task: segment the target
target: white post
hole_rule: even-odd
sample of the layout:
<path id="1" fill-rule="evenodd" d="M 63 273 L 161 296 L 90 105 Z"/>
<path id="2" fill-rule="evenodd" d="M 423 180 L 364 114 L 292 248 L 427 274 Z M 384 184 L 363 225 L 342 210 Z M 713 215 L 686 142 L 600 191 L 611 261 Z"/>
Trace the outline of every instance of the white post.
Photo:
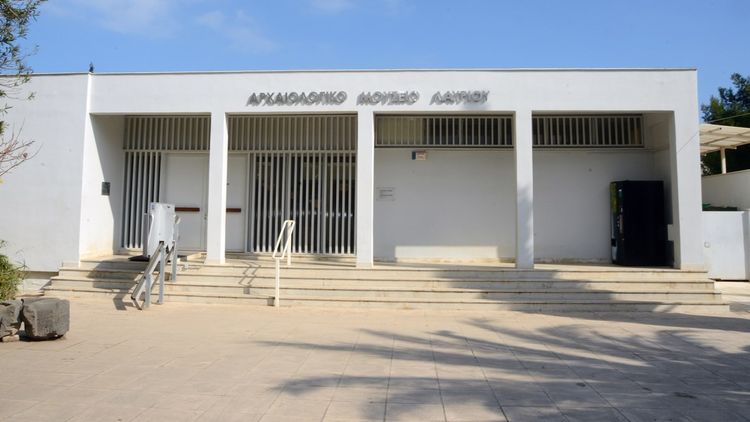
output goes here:
<path id="1" fill-rule="evenodd" d="M 516 196 L 516 269 L 534 269 L 534 238 L 533 215 L 533 171 L 532 114 L 530 110 L 518 110 L 515 114 L 515 132 L 514 141 Z"/>
<path id="2" fill-rule="evenodd" d="M 670 144 L 671 184 L 672 211 L 673 215 L 674 267 L 685 270 L 705 270 L 703 253 L 701 180 L 700 161 L 699 126 L 697 98 L 695 102 L 691 104 L 683 110 L 674 112 L 670 128 Z"/>
<path id="3" fill-rule="evenodd" d="M 148 272 L 144 274 L 145 280 L 145 296 L 144 300 L 143 309 L 149 308 L 151 303 L 152 276 L 152 272 Z M 150 268 L 151 270 L 150 266 L 147 268 L 147 272 Z"/>
<path id="4" fill-rule="evenodd" d="M 158 304 L 163 304 L 164 298 L 164 291 L 165 269 L 165 263 L 166 257 L 165 244 L 160 241 L 159 252 L 160 261 L 159 266 L 159 285 Z"/>
<path id="5" fill-rule="evenodd" d="M 228 152 L 228 136 L 225 112 L 212 112 L 211 117 L 209 164 L 208 187 L 208 196 L 207 231 L 206 236 L 207 242 L 206 263 L 225 264 L 226 230 L 227 170 Z"/>
<path id="6" fill-rule="evenodd" d="M 280 292 L 280 260 L 278 257 L 275 261 L 275 286 L 274 307 L 280 307 L 280 296 L 279 298 Z"/>
<path id="7" fill-rule="evenodd" d="M 722 174 L 726 174 L 727 173 L 726 160 L 726 151 L 724 147 L 720 148 L 721 166 L 721 170 Z"/>
<path id="8" fill-rule="evenodd" d="M 293 231 L 294 226 L 290 224 L 291 225 L 287 225 L 286 230 L 286 241 L 285 246 L 289 244 L 289 248 L 287 251 L 287 266 L 290 267 L 291 265 L 291 247 Z"/>
<path id="9" fill-rule="evenodd" d="M 356 178 L 356 267 L 373 267 L 373 235 L 374 231 L 373 222 L 374 192 L 374 114 L 370 111 L 359 111 L 358 116 Z"/>

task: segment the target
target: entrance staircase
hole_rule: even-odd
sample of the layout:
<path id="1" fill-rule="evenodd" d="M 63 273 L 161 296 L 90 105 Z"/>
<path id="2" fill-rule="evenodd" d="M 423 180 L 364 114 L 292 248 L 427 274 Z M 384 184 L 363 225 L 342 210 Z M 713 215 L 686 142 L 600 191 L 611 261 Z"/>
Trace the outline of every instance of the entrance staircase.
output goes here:
<path id="1" fill-rule="evenodd" d="M 298 306 L 417 309 L 494 310 L 512 310 L 534 312 L 605 312 L 630 311 L 663 312 L 711 312 L 729 309 L 704 271 L 685 271 L 663 268 L 628 268 L 603 265 L 565 265 L 539 264 L 535 270 L 516 270 L 511 264 L 485 265 L 467 265 L 418 263 L 378 264 L 369 269 L 356 268 L 352 260 L 322 260 L 296 257 L 292 267 L 281 269 L 281 306 Z M 177 282 L 166 281 L 165 302 L 227 303 L 266 306 L 273 304 L 275 281 L 274 261 L 267 257 L 251 259 L 231 259 L 223 266 L 208 265 L 197 259 L 180 261 Z M 146 267 L 144 262 L 129 262 L 126 256 L 116 256 L 103 259 L 85 260 L 75 264 L 64 264 L 45 290 L 45 295 L 65 297 L 101 296 L 128 301 L 136 280 Z"/>

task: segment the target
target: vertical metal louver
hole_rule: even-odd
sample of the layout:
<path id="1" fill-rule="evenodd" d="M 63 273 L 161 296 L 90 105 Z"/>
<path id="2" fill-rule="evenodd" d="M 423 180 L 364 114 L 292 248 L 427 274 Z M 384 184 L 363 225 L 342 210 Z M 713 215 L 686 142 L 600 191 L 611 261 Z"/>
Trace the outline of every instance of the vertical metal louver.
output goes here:
<path id="1" fill-rule="evenodd" d="M 283 221 L 290 218 L 296 221 L 293 251 L 299 253 L 340 255 L 355 253 L 355 193 L 357 121 L 355 115 L 262 115 L 258 116 L 232 116 L 228 117 L 229 149 L 234 152 L 246 151 L 250 153 L 250 203 L 248 219 L 248 251 L 261 253 L 273 251 L 275 239 Z"/>
<path id="2" fill-rule="evenodd" d="M 292 248 L 294 253 L 325 254 L 353 254 L 355 250 L 355 179 L 356 169 L 355 154 L 350 152 L 282 152 L 260 152 L 251 155 L 251 206 L 249 220 L 248 251 L 261 253 L 272 251 L 276 237 L 283 221 L 287 219 L 295 219 L 296 225 Z"/>
<path id="3" fill-rule="evenodd" d="M 210 138 L 210 116 L 126 116 L 125 125 L 124 150 L 177 151 L 208 151 Z"/>
<path id="4" fill-rule="evenodd" d="M 643 124 L 641 115 L 535 115 L 532 119 L 533 143 L 534 147 L 552 147 L 556 148 L 577 147 L 643 147 Z"/>
<path id="5" fill-rule="evenodd" d="M 121 236 L 121 246 L 128 249 L 138 249 L 142 247 L 144 225 L 143 216 L 147 211 L 150 202 L 159 201 L 160 195 L 160 181 L 163 151 L 184 151 L 207 152 L 209 148 L 210 130 L 210 116 L 126 116 L 123 146 L 125 153 L 125 164 L 122 231 Z"/>
<path id="6" fill-rule="evenodd" d="M 148 209 L 148 203 L 159 200 L 160 174 L 162 156 L 160 152 L 138 151 L 128 151 L 125 155 L 125 175 L 123 209 L 123 220 L 121 242 L 123 247 L 131 249 L 142 248 L 144 216 Z"/>
<path id="7" fill-rule="evenodd" d="M 355 115 L 282 115 L 276 116 L 262 115 L 260 116 L 232 116 L 228 117 L 229 145 L 229 151 L 356 151 L 356 143 L 357 119 Z"/>
<path id="8" fill-rule="evenodd" d="M 343 255 L 355 253 L 355 194 L 357 119 L 355 115 L 316 115 L 240 116 L 228 116 L 229 150 L 233 153 L 248 153 L 249 159 L 247 218 L 247 252 L 270 253 L 284 219 L 293 219 L 297 222 L 293 246 L 294 253 Z M 181 151 L 206 153 L 210 144 L 210 119 L 206 116 L 127 116 L 125 124 L 124 148 L 126 152 L 122 237 L 122 247 L 130 249 L 142 248 L 143 216 L 150 202 L 159 200 L 160 173 L 164 154 Z"/>
<path id="9" fill-rule="evenodd" d="M 512 117 L 504 115 L 464 115 L 460 116 L 438 115 L 377 115 L 375 119 L 375 146 L 380 147 L 418 147 L 441 148 L 470 148 L 511 147 L 513 143 Z"/>

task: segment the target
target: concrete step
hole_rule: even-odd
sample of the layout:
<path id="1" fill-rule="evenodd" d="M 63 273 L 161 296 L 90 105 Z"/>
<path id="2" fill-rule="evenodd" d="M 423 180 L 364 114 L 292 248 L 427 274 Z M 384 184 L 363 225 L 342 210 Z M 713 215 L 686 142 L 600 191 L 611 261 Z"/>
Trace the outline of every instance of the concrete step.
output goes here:
<path id="1" fill-rule="evenodd" d="M 293 306 L 350 308 L 413 309 L 477 310 L 496 311 L 500 310 L 534 312 L 665 312 L 706 313 L 724 312 L 726 304 L 719 302 L 708 302 L 699 300 L 668 303 L 642 301 L 587 300 L 565 301 L 529 301 L 517 302 L 490 300 L 478 300 L 466 299 L 462 300 L 408 299 L 352 297 L 352 298 L 309 297 L 282 296 L 281 303 L 283 307 Z M 180 302 L 273 305 L 272 297 L 249 295 L 219 295 L 207 296 L 202 294 L 165 292 L 165 302 L 176 301 Z M 105 297 L 130 301 L 129 296 L 122 292 L 80 289 L 50 289 L 45 293 L 51 296 L 64 298 L 87 297 Z"/>
<path id="2" fill-rule="evenodd" d="M 362 281 L 311 279 L 282 279 L 282 287 L 288 289 L 294 288 L 313 289 L 362 289 L 395 290 L 414 289 L 418 290 L 457 289 L 511 291 L 525 291 L 565 289 L 574 290 L 631 291 L 668 292 L 677 290 L 698 292 L 715 290 L 713 281 L 708 280 L 676 281 L 672 282 L 662 281 L 630 281 L 626 282 L 608 281 L 562 280 L 498 281 L 466 280 L 447 281 L 381 280 Z M 275 286 L 275 280 L 271 278 L 255 278 L 224 276 L 204 276 L 179 274 L 176 285 L 197 288 L 225 288 L 234 287 L 271 288 Z M 98 285 L 121 283 L 131 285 L 135 283 L 136 277 L 131 278 L 117 277 L 90 277 L 84 273 L 72 275 L 67 273 L 50 279 L 57 284 L 71 282 Z M 169 274 L 166 281 L 171 284 Z"/>
<path id="3" fill-rule="evenodd" d="M 714 309 L 727 309 L 719 294 L 714 292 L 714 284 L 703 271 L 682 271 L 664 268 L 626 268 L 603 266 L 541 266 L 536 270 L 518 270 L 506 264 L 495 266 L 484 265 L 384 264 L 367 269 L 356 269 L 351 259 L 325 261 L 309 259 L 296 260 L 291 268 L 282 267 L 282 303 L 291 306 L 367 307 L 410 309 L 496 309 L 536 311 L 652 311 Z M 167 282 L 165 290 L 168 300 L 213 303 L 248 303 L 266 305 L 272 302 L 275 282 L 274 262 L 267 258 L 254 261 L 231 261 L 225 266 L 208 265 L 195 261 L 180 262 L 177 282 Z M 97 295 L 129 299 L 129 294 L 147 263 L 131 262 L 120 256 L 105 260 L 84 260 L 79 263 L 64 265 L 44 293 L 56 296 Z"/>
<path id="4" fill-rule="evenodd" d="M 699 299 L 708 301 L 713 300 L 720 300 L 720 296 L 711 289 L 693 289 L 689 290 L 671 289 L 617 289 L 613 290 L 582 288 L 532 288 L 525 286 L 514 288 L 457 288 L 448 286 L 424 288 L 392 287 L 365 285 L 356 285 L 329 287 L 296 285 L 292 286 L 286 284 L 282 286 L 282 296 L 314 296 L 338 298 L 345 297 L 390 298 L 417 298 L 421 299 L 444 298 L 462 298 L 521 301 L 530 300 L 561 300 L 578 299 L 589 300 L 600 299 L 623 300 L 670 301 Z M 180 282 L 174 283 L 167 282 L 164 287 L 167 292 L 206 294 L 204 295 L 226 294 L 273 295 L 275 286 L 271 284 L 263 285 L 215 284 Z M 132 281 L 115 279 L 75 279 L 58 277 L 53 279 L 52 289 L 97 289 L 127 292 L 136 284 Z"/>
<path id="5" fill-rule="evenodd" d="M 378 281 L 445 282 L 466 282 L 525 281 L 634 282 L 670 282 L 683 281 L 692 282 L 699 281 L 710 282 L 704 272 L 630 272 L 626 275 L 613 272 L 561 272 L 551 275 L 545 272 L 520 273 L 505 271 L 482 272 L 464 271 L 437 272 L 429 270 L 421 271 L 358 270 L 325 270 L 283 269 L 280 276 L 285 280 L 314 280 L 374 282 Z M 267 268 L 235 268 L 234 270 L 192 267 L 178 270 L 178 277 L 196 277 L 209 281 L 233 280 L 246 282 L 250 280 L 275 278 L 275 270 Z M 143 269 L 99 268 L 86 268 L 62 267 L 58 275 L 69 277 L 110 278 L 119 278 L 135 280 Z"/>

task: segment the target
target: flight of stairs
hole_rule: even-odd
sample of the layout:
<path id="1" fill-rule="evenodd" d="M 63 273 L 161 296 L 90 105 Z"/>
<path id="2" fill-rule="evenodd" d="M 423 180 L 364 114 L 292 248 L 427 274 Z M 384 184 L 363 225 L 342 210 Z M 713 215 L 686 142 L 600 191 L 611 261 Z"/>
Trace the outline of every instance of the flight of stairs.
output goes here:
<path id="1" fill-rule="evenodd" d="M 281 267 L 281 305 L 366 308 L 487 310 L 514 310 L 536 312 L 606 312 L 629 311 L 666 312 L 709 312 L 729 309 L 705 272 L 667 269 L 638 269 L 609 266 L 540 265 L 534 270 L 517 270 L 509 266 L 421 264 L 378 264 L 372 269 L 356 268 L 350 260 L 330 261 L 303 258 L 295 260 L 291 268 Z M 274 262 L 266 257 L 253 260 L 231 260 L 224 266 L 205 265 L 200 260 L 180 262 L 177 282 L 166 281 L 165 301 L 270 305 L 274 302 Z M 99 260 L 85 260 L 75 264 L 64 264 L 45 290 L 45 295 L 60 297 L 100 296 L 130 300 L 130 292 L 146 263 L 131 262 L 121 255 Z"/>

